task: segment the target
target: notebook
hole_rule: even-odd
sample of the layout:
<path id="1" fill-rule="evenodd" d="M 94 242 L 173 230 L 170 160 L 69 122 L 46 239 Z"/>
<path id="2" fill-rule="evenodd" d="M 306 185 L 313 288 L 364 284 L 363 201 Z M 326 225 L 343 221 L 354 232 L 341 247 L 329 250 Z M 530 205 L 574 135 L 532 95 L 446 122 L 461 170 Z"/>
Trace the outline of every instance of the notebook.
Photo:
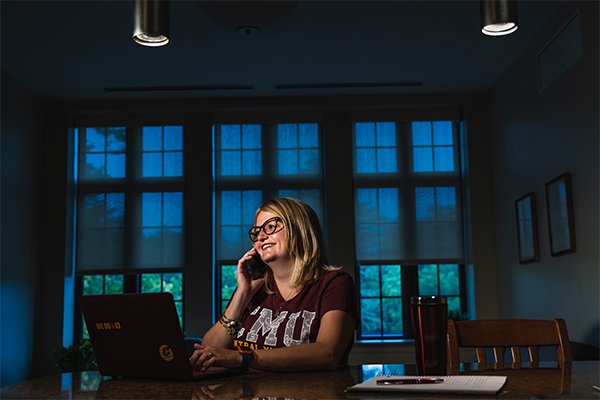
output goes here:
<path id="1" fill-rule="evenodd" d="M 410 392 L 458 394 L 472 394 L 491 395 L 497 393 L 505 383 L 507 376 L 462 375 L 440 376 L 431 377 L 413 376 L 381 375 L 349 387 L 347 391 L 386 392 L 391 393 Z M 420 380 L 424 378 L 436 381 L 438 383 L 410 383 L 411 381 Z"/>
<path id="2" fill-rule="evenodd" d="M 242 370 L 217 367 L 213 367 L 202 373 L 194 374 L 189 359 L 194 343 L 186 342 L 184 338 L 172 295 L 168 293 L 138 293 L 136 294 L 94 295 L 80 296 L 80 303 L 100 373 L 105 376 L 175 380 L 189 380 L 233 374 Z"/>

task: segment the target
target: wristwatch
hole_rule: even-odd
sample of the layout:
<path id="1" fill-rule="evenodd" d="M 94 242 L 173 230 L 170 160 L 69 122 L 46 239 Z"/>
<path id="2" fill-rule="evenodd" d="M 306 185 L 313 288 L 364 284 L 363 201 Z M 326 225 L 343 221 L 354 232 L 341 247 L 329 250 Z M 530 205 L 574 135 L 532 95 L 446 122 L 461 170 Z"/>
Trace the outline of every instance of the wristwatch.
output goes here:
<path id="1" fill-rule="evenodd" d="M 248 369 L 250 364 L 254 357 L 254 353 L 253 350 L 248 349 L 238 348 L 238 352 L 242 355 L 242 367 L 243 371 Z"/>

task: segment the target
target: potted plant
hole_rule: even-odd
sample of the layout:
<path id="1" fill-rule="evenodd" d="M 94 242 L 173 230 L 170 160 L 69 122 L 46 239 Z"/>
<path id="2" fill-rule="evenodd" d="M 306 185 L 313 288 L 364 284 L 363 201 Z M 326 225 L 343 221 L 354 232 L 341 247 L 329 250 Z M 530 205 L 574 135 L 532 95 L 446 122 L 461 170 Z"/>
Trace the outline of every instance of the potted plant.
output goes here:
<path id="1" fill-rule="evenodd" d="M 66 347 L 61 345 L 53 349 L 53 355 L 58 369 L 62 372 L 70 372 L 79 371 L 96 370 L 97 366 L 93 348 L 89 339 L 83 339 L 78 344 L 74 344 Z"/>

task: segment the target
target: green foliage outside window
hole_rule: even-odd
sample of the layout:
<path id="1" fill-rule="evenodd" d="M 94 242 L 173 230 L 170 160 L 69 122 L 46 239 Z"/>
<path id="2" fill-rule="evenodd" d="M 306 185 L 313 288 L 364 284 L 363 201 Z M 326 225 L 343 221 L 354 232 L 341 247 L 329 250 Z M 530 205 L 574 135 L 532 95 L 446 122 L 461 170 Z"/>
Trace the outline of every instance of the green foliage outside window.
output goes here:
<path id="1" fill-rule="evenodd" d="M 181 324 L 183 325 L 183 306 L 182 302 L 183 298 L 183 273 L 147 273 L 141 275 L 141 293 L 149 293 L 168 292 L 172 294 L 175 301 L 176 310 Z"/>
<path id="2" fill-rule="evenodd" d="M 236 275 L 235 275 L 237 267 L 236 265 L 223 265 L 221 268 L 221 312 L 224 312 L 229 300 L 231 297 L 237 285 Z"/>
<path id="3" fill-rule="evenodd" d="M 438 289 L 437 266 L 433 264 L 431 265 L 420 265 L 418 271 L 419 295 L 438 295 Z"/>
<path id="4" fill-rule="evenodd" d="M 457 315 L 461 314 L 460 300 L 459 267 L 457 264 L 427 264 L 418 266 L 419 288 L 419 295 L 439 295 L 447 298 L 449 313 L 453 313 Z"/>
<path id="5" fill-rule="evenodd" d="M 103 275 L 85 275 L 83 278 L 83 295 L 98 295 L 103 293 Z"/>
<path id="6" fill-rule="evenodd" d="M 360 265 L 361 327 L 362 334 L 366 336 L 373 335 L 401 335 L 403 331 L 402 306 L 401 271 L 401 265 Z"/>
<path id="7" fill-rule="evenodd" d="M 360 267 L 360 287 L 361 297 L 365 297 L 380 296 L 380 290 L 379 271 L 378 266 L 365 265 Z"/>
<path id="8" fill-rule="evenodd" d="M 83 275 L 83 295 L 116 294 L 123 293 L 124 282 L 124 278 L 122 274 L 118 274 L 114 275 Z"/>
<path id="9" fill-rule="evenodd" d="M 401 269 L 400 265 L 383 265 L 379 268 L 381 269 L 382 291 L 382 296 L 401 296 Z"/>
<path id="10" fill-rule="evenodd" d="M 175 300 L 180 300 L 184 297 L 182 296 L 183 292 L 182 275 L 181 273 L 171 273 L 167 274 L 163 274 L 163 291 L 168 292 L 172 294 Z"/>
<path id="11" fill-rule="evenodd" d="M 124 285 L 124 276 L 121 274 L 117 275 L 105 275 L 104 290 L 104 294 L 118 294 L 123 293 Z"/>
<path id="12" fill-rule="evenodd" d="M 386 298 L 382 299 L 382 315 L 383 333 L 396 335 L 403 332 L 402 299 L 398 297 L 399 298 Z"/>
<path id="13" fill-rule="evenodd" d="M 155 274 L 142 274 L 141 279 L 141 293 L 148 293 L 161 292 L 162 285 L 161 282 L 161 276 L 160 272 Z"/>
<path id="14" fill-rule="evenodd" d="M 460 291 L 459 284 L 459 274 L 458 265 L 454 264 L 449 265 L 439 265 L 440 277 L 440 295 L 458 295 Z"/>
<path id="15" fill-rule="evenodd" d="M 361 326 L 362 334 L 366 336 L 376 334 L 380 334 L 381 328 L 381 315 L 380 304 L 378 299 L 361 299 L 360 303 L 361 309 Z"/>

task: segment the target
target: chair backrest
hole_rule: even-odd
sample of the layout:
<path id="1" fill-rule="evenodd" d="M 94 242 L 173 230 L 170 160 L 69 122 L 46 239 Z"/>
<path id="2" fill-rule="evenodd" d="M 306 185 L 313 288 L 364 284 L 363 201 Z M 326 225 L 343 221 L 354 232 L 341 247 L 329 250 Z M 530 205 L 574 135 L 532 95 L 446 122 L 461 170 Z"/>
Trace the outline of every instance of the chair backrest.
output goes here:
<path id="1" fill-rule="evenodd" d="M 509 349 L 512 357 L 512 368 L 521 368 L 521 348 L 528 348 L 529 366 L 536 369 L 539 364 L 539 351 L 541 346 L 556 346 L 557 362 L 562 363 L 572 361 L 572 357 L 566 325 L 564 319 L 544 320 L 512 319 L 492 319 L 487 320 L 456 321 L 448 320 L 448 355 L 449 371 L 457 372 L 460 364 L 460 348 L 474 348 L 477 356 L 477 362 L 481 364 L 489 364 L 486 355 L 486 349 L 493 349 L 495 368 L 502 367 L 506 350 Z"/>

